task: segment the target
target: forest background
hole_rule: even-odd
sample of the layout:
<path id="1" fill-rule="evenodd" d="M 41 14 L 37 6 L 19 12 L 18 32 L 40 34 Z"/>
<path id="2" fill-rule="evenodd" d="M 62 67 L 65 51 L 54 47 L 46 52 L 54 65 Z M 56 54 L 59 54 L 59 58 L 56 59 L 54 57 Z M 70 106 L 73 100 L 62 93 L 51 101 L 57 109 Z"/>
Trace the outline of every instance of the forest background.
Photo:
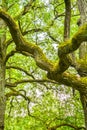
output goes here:
<path id="1" fill-rule="evenodd" d="M 1 0 L 0 3 L 0 130 L 74 130 L 87 130 L 87 47 L 86 43 L 87 39 L 87 23 L 86 25 L 87 4 L 86 0 L 36 0 Z"/>

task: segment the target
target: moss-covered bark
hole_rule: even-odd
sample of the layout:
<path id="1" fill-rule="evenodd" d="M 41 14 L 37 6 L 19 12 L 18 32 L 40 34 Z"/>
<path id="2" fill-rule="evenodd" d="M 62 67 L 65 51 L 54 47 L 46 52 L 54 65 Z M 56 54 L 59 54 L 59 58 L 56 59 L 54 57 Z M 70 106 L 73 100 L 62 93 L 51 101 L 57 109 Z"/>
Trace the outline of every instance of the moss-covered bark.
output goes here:
<path id="1" fill-rule="evenodd" d="M 0 130 L 4 130 L 4 123 L 5 109 L 6 104 L 5 95 L 5 64 L 6 52 L 6 48 L 4 44 L 6 39 L 5 34 L 4 32 L 2 36 L 1 34 L 0 41 Z M 0 29 L 3 28 L 5 28 L 5 24 L 3 20 L 0 19 Z"/>
<path id="2" fill-rule="evenodd" d="M 48 73 L 47 77 L 50 79 L 54 80 L 60 83 L 71 87 L 74 88 L 79 91 L 79 92 L 87 97 L 87 78 L 85 77 L 80 77 L 81 75 L 79 77 L 65 72 L 72 64 L 72 59 L 70 59 L 69 54 L 73 52 L 77 49 L 78 49 L 80 45 L 81 45 L 83 41 L 87 41 L 87 24 L 84 25 L 80 28 L 79 29 L 77 33 L 73 36 L 71 40 L 68 40 L 63 43 L 60 44 L 62 45 L 58 48 L 58 52 L 59 60 L 58 62 L 54 64 L 53 62 L 49 60 L 40 48 L 40 47 L 30 42 L 25 40 L 18 26 L 11 16 L 9 14 L 2 10 L 0 10 L 0 16 L 6 23 L 9 28 L 11 34 L 16 46 L 16 50 L 20 51 L 20 53 L 25 52 L 26 52 L 32 55 L 38 67 L 40 67 L 42 69 L 47 71 Z M 80 65 L 73 65 L 77 71 L 81 68 L 83 64 L 81 63 L 78 64 Z M 81 70 L 79 71 L 83 70 L 82 68 Z M 86 66 L 85 68 L 87 68 Z"/>
<path id="3" fill-rule="evenodd" d="M 38 66 L 42 69 L 48 71 L 48 75 L 49 75 L 48 77 L 56 81 L 59 81 L 61 83 L 74 87 L 74 86 L 79 86 L 79 88 L 77 87 L 75 88 L 78 89 L 80 91 L 82 91 L 82 89 L 79 89 L 80 87 L 83 88 L 80 84 L 81 82 L 81 84 L 85 84 L 84 82 L 82 83 L 82 80 L 76 80 L 78 77 L 74 76 L 73 77 L 69 74 L 68 73 L 68 77 L 65 73 L 63 74 L 64 71 L 68 69 L 68 67 L 72 64 L 71 61 L 71 60 L 68 54 L 74 51 L 79 47 L 82 42 L 87 40 L 87 24 L 86 24 L 79 29 L 77 33 L 73 36 L 71 40 L 68 40 L 63 43 L 62 44 L 58 49 L 58 53 L 59 59 L 58 63 L 53 63 L 48 59 L 47 58 L 43 52 L 39 47 L 39 46 L 36 45 L 25 40 L 21 33 L 19 28 L 15 21 L 11 18 L 11 16 L 4 11 L 2 10 L 0 10 L 0 17 L 5 21 L 8 26 L 10 30 L 10 32 L 14 41 L 16 45 L 16 49 L 21 52 L 24 51 L 29 53 L 32 54 L 34 59 L 35 59 L 37 66 Z M 86 85 L 85 86 L 84 90 L 85 88 L 86 90 Z M 75 80 L 77 81 L 75 83 Z M 59 78 L 60 77 L 62 78 Z"/>

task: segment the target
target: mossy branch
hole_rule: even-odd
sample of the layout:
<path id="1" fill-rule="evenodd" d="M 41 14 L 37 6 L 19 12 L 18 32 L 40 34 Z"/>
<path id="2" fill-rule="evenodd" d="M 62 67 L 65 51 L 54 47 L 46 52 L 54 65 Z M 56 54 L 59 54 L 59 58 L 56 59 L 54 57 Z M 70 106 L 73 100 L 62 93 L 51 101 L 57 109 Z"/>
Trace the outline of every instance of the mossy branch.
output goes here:
<path id="1" fill-rule="evenodd" d="M 24 51 L 29 53 L 33 55 L 37 65 L 42 69 L 47 70 L 45 71 L 50 71 L 54 69 L 54 64 L 46 58 L 45 54 L 44 54 L 40 48 L 36 45 L 29 42 L 24 39 L 17 24 L 16 23 L 10 16 L 11 15 L 8 15 L 5 11 L 1 10 L 0 11 L 0 16 L 6 23 L 9 28 L 11 34 L 14 41 L 15 42 L 17 51 L 21 51 L 20 52 Z"/>
<path id="2" fill-rule="evenodd" d="M 82 42 L 87 41 L 87 24 L 86 24 L 82 26 L 81 26 L 78 31 L 72 38 L 71 40 L 68 40 L 61 44 L 61 45 L 58 50 L 58 53 L 59 57 L 62 57 L 60 56 L 65 55 L 73 52 L 78 49 Z"/>
<path id="3" fill-rule="evenodd" d="M 77 33 L 73 36 L 71 40 L 66 41 L 61 45 L 63 46 L 60 46 L 58 50 L 58 54 L 60 59 L 58 63 L 57 64 L 51 63 L 53 62 L 48 59 L 47 58 L 43 52 L 38 46 L 27 41 L 26 41 L 21 33 L 19 28 L 15 21 L 11 18 L 12 17 L 5 12 L 6 11 L 0 10 L 0 16 L 6 23 L 9 28 L 11 34 L 14 41 L 16 45 L 16 49 L 21 52 L 24 51 L 30 53 L 28 54 L 32 54 L 34 59 L 35 59 L 36 63 L 40 68 L 49 72 L 54 75 L 62 74 L 65 70 L 69 69 L 68 68 L 71 64 L 70 58 L 69 58 L 68 54 L 74 51 L 79 48 L 80 44 L 84 41 L 87 41 L 87 24 L 86 24 L 79 29 Z M 55 81 L 56 79 L 55 75 L 54 78 L 55 76 L 55 79 L 53 78 Z"/>
<path id="4" fill-rule="evenodd" d="M 87 94 L 87 78 L 85 77 L 81 77 L 77 75 L 72 74 L 66 72 L 62 73 L 60 76 L 60 74 L 56 74 L 56 75 L 53 73 L 48 73 L 48 75 L 47 75 L 49 79 L 55 80 L 56 81 L 60 83 L 60 84 L 64 84 L 65 85 L 73 88 L 84 94 Z"/>

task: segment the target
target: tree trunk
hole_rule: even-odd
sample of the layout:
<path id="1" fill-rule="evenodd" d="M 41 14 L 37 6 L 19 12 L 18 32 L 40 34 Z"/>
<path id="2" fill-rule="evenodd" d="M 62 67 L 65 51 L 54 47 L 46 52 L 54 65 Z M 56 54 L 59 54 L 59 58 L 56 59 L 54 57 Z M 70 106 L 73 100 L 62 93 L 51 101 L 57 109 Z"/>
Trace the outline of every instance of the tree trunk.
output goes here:
<path id="1" fill-rule="evenodd" d="M 82 25 L 87 22 L 87 0 L 78 0 L 78 6 L 80 14 L 80 25 Z M 80 59 L 84 58 L 85 60 L 87 53 L 87 43 L 84 42 L 83 45 L 82 43 L 79 49 L 79 57 Z"/>
<path id="2" fill-rule="evenodd" d="M 80 14 L 80 23 L 81 25 L 87 22 L 87 0 L 78 0 L 77 3 L 78 1 L 78 6 Z M 82 95 L 84 94 L 80 93 L 80 96 L 83 108 L 84 113 L 85 123 L 86 130 L 87 130 L 87 95 Z M 86 59 L 87 53 L 87 43 L 85 42 L 82 44 L 81 45 L 79 49 L 79 58 L 82 59 Z"/>
<path id="3" fill-rule="evenodd" d="M 0 60 L 0 130 L 4 130 L 4 123 L 5 109 L 5 103 L 6 105 L 5 95 L 4 90 L 5 92 L 5 68 L 3 64 L 1 57 Z"/>
<path id="4" fill-rule="evenodd" d="M 1 34 L 0 35 L 0 130 L 4 130 L 4 123 L 5 109 L 6 104 L 5 95 L 5 60 L 6 54 L 5 43 L 4 45 L 6 38 L 5 33 Z M 0 28 L 1 30 L 4 26 L 5 28 L 5 24 L 3 20 L 0 20 Z"/>
<path id="5" fill-rule="evenodd" d="M 83 108 L 84 111 L 85 123 L 86 130 L 87 130 L 87 94 L 86 96 L 80 93 L 80 96 Z"/>

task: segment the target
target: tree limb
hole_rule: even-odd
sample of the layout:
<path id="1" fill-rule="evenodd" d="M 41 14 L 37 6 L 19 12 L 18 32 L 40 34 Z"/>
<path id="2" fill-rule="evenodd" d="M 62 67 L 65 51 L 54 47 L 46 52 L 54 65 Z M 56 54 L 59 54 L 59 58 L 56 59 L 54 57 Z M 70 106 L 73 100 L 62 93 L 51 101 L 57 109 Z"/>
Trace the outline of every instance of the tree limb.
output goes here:
<path id="1" fill-rule="evenodd" d="M 9 28 L 13 39 L 16 45 L 16 49 L 19 51 L 25 51 L 33 55 L 37 65 L 41 68 L 45 70 L 50 71 L 54 69 L 53 66 L 54 68 L 54 64 L 47 59 L 45 55 L 44 55 L 42 51 L 37 45 L 27 42 L 23 37 L 19 29 L 19 28 L 13 19 L 5 12 L 1 10 L 0 12 L 0 16 L 4 21 L 5 19 L 5 21 L 7 24 Z"/>
<path id="2" fill-rule="evenodd" d="M 57 128 L 59 128 L 63 126 L 67 126 L 72 128 L 76 130 L 79 130 L 84 129 L 85 130 L 85 127 L 78 127 L 74 125 L 66 123 L 61 123 L 63 124 L 57 125 L 53 127 L 48 128 L 48 130 L 57 130 Z"/>
<path id="3" fill-rule="evenodd" d="M 87 78 L 85 77 L 79 77 L 76 75 L 71 74 L 66 72 L 64 72 L 64 73 L 60 75 L 58 74 L 56 75 L 52 73 L 53 74 L 49 73 L 48 74 L 48 78 L 56 81 L 60 83 L 73 88 L 79 91 L 80 92 L 84 93 L 82 94 L 87 94 Z"/>
<path id="4" fill-rule="evenodd" d="M 58 82 L 47 79 L 32 79 L 34 80 L 30 79 L 31 80 L 23 79 L 25 80 L 21 80 L 13 83 L 8 83 L 7 81 L 6 86 L 7 87 L 15 87 L 20 84 L 25 83 L 32 83 L 36 82 L 37 83 L 41 83 L 39 84 L 46 82 L 47 83 L 51 83 L 58 84 Z"/>
<path id="5" fill-rule="evenodd" d="M 24 70 L 24 69 L 17 66 L 6 66 L 6 69 L 14 69 L 19 70 L 23 72 L 27 75 L 33 78 L 34 80 L 34 76 L 31 74 L 27 72 L 29 71 Z"/>
<path id="6" fill-rule="evenodd" d="M 31 99 L 24 94 L 21 93 L 21 92 L 14 89 L 10 89 L 13 91 L 11 92 L 10 92 L 5 95 L 7 99 L 12 96 L 20 96 L 24 98 L 24 99 L 29 101 L 29 103 Z"/>
<path id="7" fill-rule="evenodd" d="M 67 85 L 76 86 L 76 89 L 80 91 L 80 90 L 84 91 L 82 89 L 84 85 L 84 88 L 87 92 L 86 88 L 86 84 L 80 80 L 77 80 L 76 82 L 75 75 L 73 78 L 70 74 L 70 77 L 69 75 L 67 76 L 65 72 L 62 76 L 62 74 L 63 72 L 68 69 L 68 68 L 71 64 L 70 58 L 69 58 L 68 54 L 74 51 L 79 48 L 80 44 L 84 41 L 87 41 L 87 24 L 86 24 L 79 28 L 78 32 L 73 36 L 71 40 L 66 41 L 62 43 L 60 44 L 63 44 L 59 47 L 58 51 L 58 55 L 60 59 L 58 63 L 56 64 L 55 64 L 51 61 L 47 59 L 47 58 L 43 52 L 40 48 L 40 47 L 25 40 L 21 33 L 17 24 L 16 23 L 5 11 L 1 10 L 0 11 L 0 17 L 6 22 L 8 26 L 13 39 L 16 45 L 16 48 L 18 52 L 19 50 L 21 54 L 21 51 L 24 51 L 33 55 L 34 60 L 35 59 L 37 66 L 44 70 L 48 71 L 48 77 L 54 80 L 64 84 Z M 70 84 L 69 79 L 73 81 Z M 59 76 L 60 76 L 62 80 L 60 80 Z M 80 86 L 76 85 L 79 84 Z M 81 84 L 79 83 L 80 81 L 81 83 Z M 85 94 L 85 91 L 84 92 Z"/>

